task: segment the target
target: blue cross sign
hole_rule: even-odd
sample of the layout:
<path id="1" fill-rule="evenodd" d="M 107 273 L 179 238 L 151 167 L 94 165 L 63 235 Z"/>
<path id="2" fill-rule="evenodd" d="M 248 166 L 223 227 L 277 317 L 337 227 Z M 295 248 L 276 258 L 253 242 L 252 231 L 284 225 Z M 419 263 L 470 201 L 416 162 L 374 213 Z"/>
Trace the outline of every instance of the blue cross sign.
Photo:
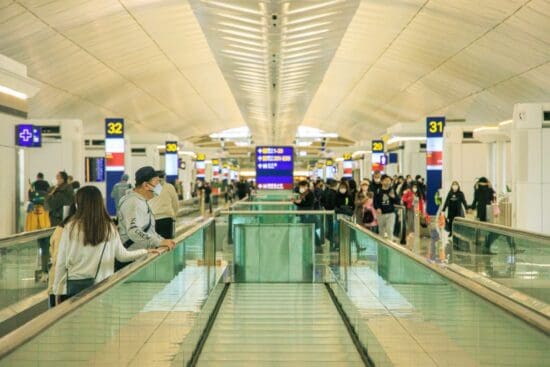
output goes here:
<path id="1" fill-rule="evenodd" d="M 41 139 L 40 128 L 36 128 L 30 124 L 21 124 L 16 126 L 16 145 L 22 147 L 41 147 Z"/>

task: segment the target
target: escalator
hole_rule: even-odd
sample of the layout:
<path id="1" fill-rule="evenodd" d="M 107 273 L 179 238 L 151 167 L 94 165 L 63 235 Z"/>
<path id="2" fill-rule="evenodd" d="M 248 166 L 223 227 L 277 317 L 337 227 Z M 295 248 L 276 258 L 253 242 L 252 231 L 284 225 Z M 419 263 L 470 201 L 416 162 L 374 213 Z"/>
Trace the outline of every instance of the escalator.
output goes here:
<path id="1" fill-rule="evenodd" d="M 228 289 L 212 327 L 197 359 L 197 366 L 286 366 L 361 366 L 365 365 L 343 321 L 324 284 L 282 283 L 269 284 L 249 283 L 233 283 Z"/>

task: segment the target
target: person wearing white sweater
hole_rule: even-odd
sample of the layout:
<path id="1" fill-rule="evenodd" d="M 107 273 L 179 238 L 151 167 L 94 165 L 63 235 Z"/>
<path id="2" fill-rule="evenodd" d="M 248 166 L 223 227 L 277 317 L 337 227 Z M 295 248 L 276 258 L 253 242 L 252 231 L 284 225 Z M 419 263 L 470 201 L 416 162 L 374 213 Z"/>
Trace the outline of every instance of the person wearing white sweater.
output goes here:
<path id="1" fill-rule="evenodd" d="M 114 259 L 121 261 L 131 261 L 143 257 L 152 252 L 159 253 L 163 250 L 156 249 L 128 251 L 123 246 L 119 235 L 106 210 L 101 192 L 95 186 L 84 186 L 76 193 L 76 212 L 70 221 L 65 226 L 61 235 L 55 266 L 55 272 L 53 290 L 58 304 L 73 295 L 68 288 L 68 282 L 88 279 L 94 284 L 107 278 L 114 273 Z"/>
<path id="2" fill-rule="evenodd" d="M 162 189 L 159 195 L 152 198 L 149 202 L 150 207 L 155 219 L 155 231 L 165 239 L 174 239 L 174 227 L 175 221 L 179 208 L 179 201 L 175 186 L 165 181 L 165 172 L 160 172 L 160 176 Z"/>

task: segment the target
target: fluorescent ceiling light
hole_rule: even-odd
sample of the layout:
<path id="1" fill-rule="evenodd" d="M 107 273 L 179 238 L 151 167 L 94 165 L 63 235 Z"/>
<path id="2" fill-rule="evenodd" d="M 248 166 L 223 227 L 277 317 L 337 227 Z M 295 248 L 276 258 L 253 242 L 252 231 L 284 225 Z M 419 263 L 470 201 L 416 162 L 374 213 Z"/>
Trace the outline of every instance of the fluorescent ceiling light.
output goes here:
<path id="1" fill-rule="evenodd" d="M 283 59 L 282 64 L 283 65 L 290 65 L 300 63 L 306 61 L 316 60 L 321 58 L 321 55 L 316 55 L 318 56 L 309 56 L 298 58 L 293 59 L 286 61 L 288 60 Z"/>
<path id="2" fill-rule="evenodd" d="M 309 141 L 299 141 L 301 142 L 297 142 L 297 146 L 302 147 L 306 147 L 311 146 L 313 142 Z"/>
<path id="3" fill-rule="evenodd" d="M 249 46 L 245 46 L 238 44 L 233 43 L 228 45 L 230 47 L 248 51 L 259 53 L 264 53 L 266 50 L 263 48 L 258 48 Z"/>
<path id="4" fill-rule="evenodd" d="M 334 159 L 336 162 L 340 162 L 344 161 L 344 158 L 342 157 L 338 157 Z"/>
<path id="5" fill-rule="evenodd" d="M 310 37 L 311 36 L 315 36 L 321 34 L 326 33 L 330 31 L 328 28 L 324 28 L 324 29 L 315 30 L 315 31 L 306 32 L 298 34 L 290 35 L 285 37 L 285 40 L 292 40 Z"/>
<path id="6" fill-rule="evenodd" d="M 226 2 L 222 1 L 206 0 L 202 0 L 202 2 L 211 5 L 221 8 L 226 9 L 257 15 L 263 15 L 261 11 L 253 9 L 246 7 L 230 4 Z"/>
<path id="7" fill-rule="evenodd" d="M 263 60 L 265 59 L 265 56 L 247 52 L 233 50 L 223 49 L 222 52 L 223 53 L 240 56 L 256 59 Z"/>
<path id="8" fill-rule="evenodd" d="M 196 153 L 191 151 L 178 151 L 178 154 L 181 155 L 185 155 L 193 157 L 196 157 Z"/>
<path id="9" fill-rule="evenodd" d="M 291 15 L 306 12 L 308 12 L 326 7 L 344 2 L 346 0 L 331 0 L 318 4 L 312 5 L 294 9 L 287 12 L 287 14 Z"/>
<path id="10" fill-rule="evenodd" d="M 499 126 L 505 126 L 513 123 L 513 120 L 505 120 L 507 121 L 503 121 L 499 123 Z"/>
<path id="11" fill-rule="evenodd" d="M 250 145 L 249 142 L 243 141 L 245 142 L 241 141 L 238 141 L 234 142 L 235 145 L 239 147 L 245 147 Z"/>
<path id="12" fill-rule="evenodd" d="M 315 128 L 306 126 L 298 126 L 297 132 L 296 134 L 296 138 L 337 138 L 339 134 L 333 133 L 328 133 L 320 129 Z"/>
<path id="13" fill-rule="evenodd" d="M 400 142 L 411 141 L 425 141 L 426 139 L 426 137 L 419 136 L 413 137 L 404 137 L 394 136 L 388 140 L 387 143 L 387 144 L 391 144 Z"/>
<path id="14" fill-rule="evenodd" d="M 283 40 L 282 45 L 283 48 L 290 47 L 294 47 L 301 44 L 319 41 L 325 39 L 322 37 L 313 37 L 313 38 L 295 41 L 290 42 Z"/>
<path id="15" fill-rule="evenodd" d="M 310 29 L 314 28 L 328 25 L 332 23 L 332 21 L 326 21 L 322 22 L 314 23 L 296 27 L 291 28 L 287 28 L 286 32 L 289 34 L 291 33 L 300 32 Z"/>
<path id="16" fill-rule="evenodd" d="M 226 55 L 226 57 L 232 59 L 246 62 L 259 65 L 264 65 L 265 63 L 265 61 L 263 60 L 247 58 L 245 57 L 233 55 Z"/>
<path id="17" fill-rule="evenodd" d="M 220 22 L 219 25 L 232 28 L 238 29 L 244 31 L 260 33 L 263 33 L 263 27 L 259 29 L 254 27 L 246 26 L 243 25 L 230 22 Z"/>
<path id="18" fill-rule="evenodd" d="M 224 130 L 220 132 L 214 133 L 209 135 L 211 139 L 212 138 L 246 138 L 250 137 L 250 131 L 248 127 L 247 126 L 243 126 L 241 127 Z"/>
<path id="19" fill-rule="evenodd" d="M 257 20 L 250 18 L 242 16 L 238 16 L 226 13 L 218 12 L 217 15 L 221 17 L 238 21 L 250 24 L 259 25 L 261 26 L 265 24 L 265 18 L 263 17 L 259 18 L 262 20 Z"/>
<path id="20" fill-rule="evenodd" d="M 286 25 L 293 25 L 302 23 L 316 20 L 320 19 L 340 13 L 340 11 L 333 11 L 325 13 L 311 16 L 310 16 L 299 18 L 296 19 L 286 23 Z"/>
<path id="21" fill-rule="evenodd" d="M 233 37 L 223 37 L 221 38 L 227 41 L 234 42 L 235 42 L 248 45 L 260 47 L 266 47 L 266 46 L 265 42 L 259 42 L 255 41 L 247 40 L 242 39 Z"/>
<path id="22" fill-rule="evenodd" d="M 236 36 L 243 37 L 249 39 L 260 40 L 260 41 L 264 40 L 264 37 L 240 31 L 236 31 L 231 29 L 220 28 L 222 29 L 219 29 L 220 32 Z"/>
<path id="23" fill-rule="evenodd" d="M 316 50 L 312 50 L 301 52 L 290 54 L 285 54 L 284 56 L 284 60 L 293 59 L 297 57 L 301 57 L 310 55 L 317 54 L 321 52 L 321 50 L 317 49 Z"/>
<path id="24" fill-rule="evenodd" d="M 305 46 L 300 46 L 289 48 L 283 49 L 283 53 L 289 53 L 293 52 L 302 51 L 313 48 L 320 48 L 322 44 L 318 43 L 313 43 L 315 44 L 303 45 Z"/>
<path id="25" fill-rule="evenodd" d="M 494 131 L 499 129 L 498 127 L 494 127 L 482 126 L 484 127 L 477 128 L 472 131 L 475 133 L 476 133 L 484 131 Z"/>
<path id="26" fill-rule="evenodd" d="M 299 156 L 307 156 L 307 151 L 302 151 L 304 150 L 300 151 L 299 152 Z"/>
<path id="27" fill-rule="evenodd" d="M 26 100 L 28 97 L 25 93 L 19 92 L 11 88 L 0 85 L 0 93 L 3 93 L 14 97 L 19 99 Z"/>

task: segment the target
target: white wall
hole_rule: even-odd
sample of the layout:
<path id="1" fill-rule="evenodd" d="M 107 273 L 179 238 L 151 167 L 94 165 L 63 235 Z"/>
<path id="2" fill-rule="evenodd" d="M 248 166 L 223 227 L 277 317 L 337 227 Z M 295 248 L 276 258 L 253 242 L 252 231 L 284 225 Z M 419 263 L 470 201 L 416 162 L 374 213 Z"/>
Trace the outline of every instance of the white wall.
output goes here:
<path id="1" fill-rule="evenodd" d="M 16 164 L 15 129 L 15 125 L 19 123 L 24 123 L 24 119 L 0 113 L 0 155 L 3 172 L 3 176 L 0 182 L 0 196 L 2 199 L 0 206 L 0 236 L 12 234 L 16 232 L 16 181 L 17 177 Z"/>

